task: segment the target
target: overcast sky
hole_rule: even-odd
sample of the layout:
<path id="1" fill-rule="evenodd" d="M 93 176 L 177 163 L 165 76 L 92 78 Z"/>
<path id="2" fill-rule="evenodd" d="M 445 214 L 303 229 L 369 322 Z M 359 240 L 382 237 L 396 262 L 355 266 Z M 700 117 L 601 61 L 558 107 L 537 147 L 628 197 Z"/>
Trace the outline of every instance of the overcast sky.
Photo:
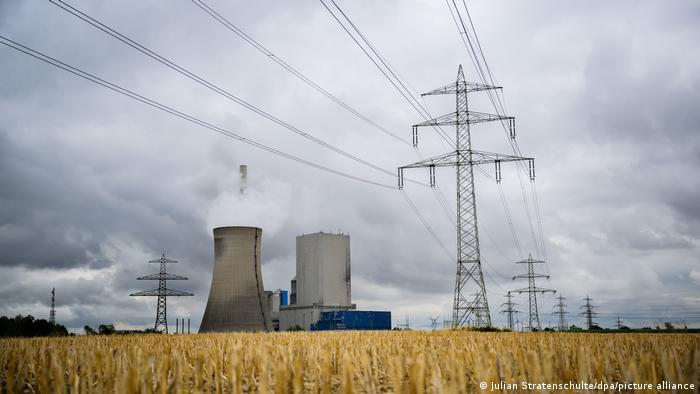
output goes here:
<path id="1" fill-rule="evenodd" d="M 191 280 L 171 283 L 172 288 L 195 293 L 195 297 L 169 299 L 169 318 L 191 317 L 194 330 L 199 326 L 209 289 L 213 259 L 213 226 L 251 225 L 263 228 L 263 270 L 266 289 L 288 289 L 295 265 L 295 236 L 321 230 L 351 234 L 353 300 L 361 310 L 392 310 L 394 322 L 408 315 L 413 326 L 429 326 L 428 316 L 450 317 L 455 269 L 455 233 L 431 189 L 407 182 L 405 190 L 449 250 L 449 256 L 429 234 L 399 192 L 325 173 L 214 133 L 88 82 L 5 46 L 0 49 L 0 315 L 30 314 L 48 319 L 51 287 L 57 287 L 57 321 L 71 328 L 114 322 L 120 328 L 153 326 L 156 299 L 127 297 L 157 284 L 135 280 L 158 269 L 146 261 L 164 254 L 181 262 L 171 270 Z M 540 269 L 552 277 L 537 284 L 567 297 L 569 323 L 584 324 L 576 315 L 587 294 L 599 308 L 598 322 L 610 328 L 617 315 L 629 326 L 654 325 L 664 320 L 700 326 L 700 101 L 700 3 L 693 1 L 604 1 L 567 2 L 553 1 L 477 1 L 467 2 L 487 60 L 503 91 L 509 115 L 517 117 L 519 145 L 524 155 L 535 157 L 544 248 L 535 244 L 540 241 L 530 181 L 512 165 L 503 164 L 503 193 L 520 246 L 516 247 L 496 183 L 477 172 L 476 195 L 487 290 L 494 324 L 505 324 L 505 315 L 498 313 L 506 291 L 528 285 L 510 278 L 526 271 L 514 262 L 531 255 L 549 262 Z M 74 1 L 68 3 L 174 62 L 311 135 L 394 173 L 397 167 L 419 160 L 413 149 L 360 120 L 289 73 L 208 16 L 191 1 Z M 333 169 L 394 186 L 396 178 L 361 165 L 293 133 L 216 94 L 72 16 L 49 2 L 9 0 L 0 2 L 0 34 L 95 75 L 235 133 Z M 240 2 L 211 0 L 206 3 L 310 79 L 392 133 L 411 140 L 411 125 L 422 121 L 318 1 Z M 337 3 L 419 94 L 454 81 L 459 63 L 470 81 L 478 78 L 444 1 L 341 1 Z M 506 135 L 497 125 L 479 125 L 472 128 L 475 149 L 511 153 Z M 447 151 L 436 132 L 420 129 L 420 146 L 426 157 Z M 455 211 L 454 169 L 438 170 L 437 183 Z M 435 116 L 454 111 L 454 97 L 428 97 L 424 101 Z M 553 296 L 540 298 L 541 325 L 556 324 Z M 238 165 L 247 164 L 250 182 L 245 194 L 239 194 Z M 485 97 L 473 96 L 471 109 L 494 112 Z M 526 320 L 527 298 L 518 295 L 519 320 Z M 427 183 L 426 173 L 416 170 L 406 175 Z M 492 178 L 492 166 L 483 169 Z"/>

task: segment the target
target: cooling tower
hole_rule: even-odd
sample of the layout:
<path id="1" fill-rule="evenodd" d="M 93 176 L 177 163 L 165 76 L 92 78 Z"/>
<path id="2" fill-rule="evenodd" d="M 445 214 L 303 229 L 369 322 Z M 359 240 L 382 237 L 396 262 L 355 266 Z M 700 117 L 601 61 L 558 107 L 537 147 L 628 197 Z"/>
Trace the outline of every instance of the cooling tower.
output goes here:
<path id="1" fill-rule="evenodd" d="M 261 268 L 261 243 L 262 229 L 253 227 L 222 227 L 213 229 L 214 237 L 214 266 L 209 297 L 200 327 L 199 332 L 261 331 L 270 331 L 272 327 L 270 317 L 267 298 L 264 290 Z"/>

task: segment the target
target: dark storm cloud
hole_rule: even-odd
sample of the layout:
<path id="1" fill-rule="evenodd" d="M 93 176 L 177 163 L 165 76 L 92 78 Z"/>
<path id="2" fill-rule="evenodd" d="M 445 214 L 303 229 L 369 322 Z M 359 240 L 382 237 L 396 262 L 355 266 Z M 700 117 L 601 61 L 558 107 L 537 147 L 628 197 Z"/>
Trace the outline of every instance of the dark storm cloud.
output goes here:
<path id="1" fill-rule="evenodd" d="M 208 293 L 212 255 L 211 226 L 249 222 L 263 227 L 265 287 L 287 287 L 295 265 L 295 235 L 322 230 L 352 234 L 353 296 L 378 308 L 427 316 L 449 310 L 455 265 L 435 243 L 397 192 L 380 190 L 333 177 L 236 143 L 98 88 L 1 46 L 0 63 L 0 271 L 7 280 L 0 284 L 0 312 L 45 311 L 49 287 L 59 287 L 61 314 L 72 327 L 111 321 L 138 326 L 151 325 L 153 304 L 126 296 L 131 292 L 148 289 L 152 284 L 134 280 L 158 268 L 144 262 L 165 253 L 181 262 L 173 272 L 191 277 L 177 288 L 197 294 L 193 298 L 173 300 L 172 309 L 197 325 Z M 573 307 L 589 292 L 595 297 L 642 296 L 647 292 L 671 292 L 669 301 L 699 290 L 690 272 L 698 266 L 700 178 L 694 173 L 700 162 L 700 113 L 700 58 L 696 52 L 700 6 L 691 1 L 666 4 L 651 2 L 589 2 L 584 5 L 542 1 L 527 3 L 469 3 L 483 45 L 522 129 L 519 137 L 524 153 L 538 158 L 538 185 L 552 280 L 542 286 L 565 289 Z M 71 3 L 173 60 L 298 127 L 388 169 L 419 160 L 405 147 L 362 123 L 281 70 L 188 2 L 115 4 L 76 1 Z M 394 179 L 356 165 L 247 112 L 46 3 L 12 1 L 0 3 L 0 32 L 115 82 L 245 136 L 359 176 L 394 184 Z M 240 4 L 211 1 L 212 6 L 327 89 L 404 138 L 410 138 L 410 125 L 419 120 L 319 4 Z M 418 90 L 427 91 L 453 80 L 458 62 L 474 77 L 444 3 L 382 3 L 341 3 L 371 40 Z M 514 170 L 505 169 L 504 188 L 523 250 L 516 250 L 494 185 L 479 175 L 478 206 L 492 315 L 506 290 L 525 285 L 508 279 L 521 272 L 514 262 L 535 252 Z M 430 192 L 413 185 L 405 188 L 453 255 L 454 232 Z M 507 152 L 501 131 L 494 127 L 475 133 L 475 144 Z M 237 165 L 248 163 L 251 175 L 248 195 L 238 194 Z M 433 132 L 420 134 L 426 156 L 444 151 Z M 452 202 L 454 172 L 439 173 L 440 186 Z M 452 110 L 452 99 L 428 101 L 435 115 Z M 673 276 L 661 272 L 667 261 L 674 261 Z M 545 299 L 541 310 L 550 310 L 552 298 Z"/>

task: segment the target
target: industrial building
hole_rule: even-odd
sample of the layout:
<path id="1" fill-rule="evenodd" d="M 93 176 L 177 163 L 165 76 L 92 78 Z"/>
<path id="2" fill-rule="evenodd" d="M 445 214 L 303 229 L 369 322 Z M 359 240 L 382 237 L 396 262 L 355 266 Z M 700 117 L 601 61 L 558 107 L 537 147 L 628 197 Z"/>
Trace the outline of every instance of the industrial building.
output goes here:
<path id="1" fill-rule="evenodd" d="M 264 291 L 261 264 L 261 249 L 262 229 L 254 227 L 220 227 L 214 229 L 214 265 L 209 296 L 199 332 L 266 331 L 285 331 L 297 327 L 306 330 L 348 330 L 389 329 L 391 321 L 390 312 L 355 311 L 356 306 L 352 303 L 351 292 L 350 236 L 345 234 L 316 233 L 296 236 L 296 275 L 291 282 L 291 293 L 284 290 Z"/>
<path id="2" fill-rule="evenodd" d="M 362 311 L 348 310 L 346 311 L 322 312 L 321 317 L 317 322 L 311 324 L 311 331 L 336 330 L 391 330 L 391 312 Z"/>
<path id="3" fill-rule="evenodd" d="M 318 233 L 301 235 L 296 238 L 296 276 L 291 282 L 290 305 L 280 307 L 279 330 L 284 331 L 298 326 L 306 330 L 311 330 L 311 325 L 319 320 L 322 312 L 354 310 L 356 306 L 351 301 L 350 236 L 345 234 L 333 234 L 320 232 Z"/>
<path id="4" fill-rule="evenodd" d="M 200 327 L 199 332 L 262 331 L 272 331 L 272 326 L 270 307 L 270 303 L 264 289 L 261 268 L 261 247 L 262 229 L 253 227 L 222 227 L 213 229 L 214 239 L 214 266 L 209 297 Z"/>
<path id="5" fill-rule="evenodd" d="M 275 291 L 266 291 L 269 309 L 271 314 L 272 328 L 275 331 L 279 331 L 279 315 L 280 307 L 283 306 L 288 305 L 288 291 L 279 289 Z"/>

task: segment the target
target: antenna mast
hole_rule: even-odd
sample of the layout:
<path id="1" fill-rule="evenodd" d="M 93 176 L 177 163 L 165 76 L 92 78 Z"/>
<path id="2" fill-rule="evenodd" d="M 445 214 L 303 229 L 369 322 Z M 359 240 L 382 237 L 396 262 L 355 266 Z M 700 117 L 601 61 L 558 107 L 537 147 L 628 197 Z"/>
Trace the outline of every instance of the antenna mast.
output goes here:
<path id="1" fill-rule="evenodd" d="M 53 287 L 51 292 L 52 296 L 51 297 L 51 306 L 49 319 L 49 323 L 51 324 L 55 324 L 55 287 Z"/>

